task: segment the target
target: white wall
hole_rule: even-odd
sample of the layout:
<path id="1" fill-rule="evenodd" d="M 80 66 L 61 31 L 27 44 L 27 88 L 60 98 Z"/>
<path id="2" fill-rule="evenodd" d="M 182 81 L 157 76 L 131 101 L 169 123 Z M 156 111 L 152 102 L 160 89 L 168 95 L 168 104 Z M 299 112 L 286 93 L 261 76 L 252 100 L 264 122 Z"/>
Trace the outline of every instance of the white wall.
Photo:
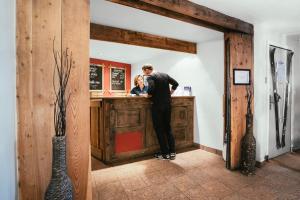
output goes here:
<path id="1" fill-rule="evenodd" d="M 278 34 L 268 28 L 266 28 L 267 26 L 263 24 L 255 24 L 254 27 L 254 135 L 256 138 L 257 145 L 256 156 L 257 161 L 263 161 L 265 156 L 268 155 L 269 121 L 269 86 L 272 80 L 270 76 L 268 61 L 268 45 L 271 44 L 283 47 L 286 47 L 286 39 L 285 35 Z"/>
<path id="2" fill-rule="evenodd" d="M 295 149 L 300 149 L 300 123 L 296 123 L 300 121 L 300 81 L 298 77 L 299 77 L 300 73 L 300 36 L 290 36 L 292 37 L 288 37 L 287 43 L 289 47 L 290 48 L 294 51 L 294 55 L 292 65 L 292 89 L 293 93 L 292 100 L 292 111 L 293 109 L 292 116 L 292 148 Z"/>
<path id="3" fill-rule="evenodd" d="M 173 52 L 168 52 L 158 56 L 136 63 L 132 64 L 132 77 L 142 73 L 141 67 L 146 63 L 150 63 L 154 65 L 154 70 L 167 73 L 178 81 L 180 86 L 192 86 L 192 92 L 195 97 L 195 119 L 194 142 L 216 149 L 222 150 L 223 146 L 223 104 L 224 82 L 224 39 L 219 40 L 211 41 L 198 44 L 198 54 L 196 55 Z"/>
<path id="4" fill-rule="evenodd" d="M 0 163 L 0 200 L 11 200 L 16 199 L 16 158 L 15 154 L 16 146 L 16 119 L 15 121 L 16 113 L 16 64 L 15 41 L 15 0 L 1 0 L 0 5 L 0 76 L 0 95 L 1 93 L 0 102 Z"/>

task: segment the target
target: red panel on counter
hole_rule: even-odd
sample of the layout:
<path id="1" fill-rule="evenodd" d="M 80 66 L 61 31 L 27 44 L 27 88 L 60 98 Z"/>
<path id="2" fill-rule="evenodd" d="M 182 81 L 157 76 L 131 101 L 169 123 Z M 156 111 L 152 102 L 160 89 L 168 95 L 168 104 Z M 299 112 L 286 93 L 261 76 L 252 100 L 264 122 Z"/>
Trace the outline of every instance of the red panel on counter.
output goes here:
<path id="1" fill-rule="evenodd" d="M 115 153 L 121 153 L 126 152 L 139 150 L 143 149 L 143 142 L 142 133 L 137 131 L 138 132 L 136 132 L 116 133 L 115 142 Z"/>

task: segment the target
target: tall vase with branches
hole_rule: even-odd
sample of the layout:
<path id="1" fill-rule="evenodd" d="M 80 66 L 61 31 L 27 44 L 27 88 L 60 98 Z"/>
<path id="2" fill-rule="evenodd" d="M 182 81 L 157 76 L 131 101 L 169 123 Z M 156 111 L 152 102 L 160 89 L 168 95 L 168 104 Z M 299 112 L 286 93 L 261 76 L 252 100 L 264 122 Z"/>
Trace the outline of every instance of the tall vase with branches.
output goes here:
<path id="1" fill-rule="evenodd" d="M 67 107 L 70 97 L 70 92 L 67 96 L 67 87 L 72 67 L 73 67 L 72 52 L 70 54 L 68 48 L 62 52 L 55 50 L 54 41 L 53 39 L 53 54 L 55 62 L 53 77 L 53 84 L 55 96 L 54 107 L 54 119 L 55 135 L 52 140 L 53 147 L 52 170 L 52 174 L 51 179 L 45 194 L 45 200 L 69 200 L 73 199 L 73 186 L 71 180 L 67 175 L 66 152 L 66 112 Z"/>
<path id="2" fill-rule="evenodd" d="M 251 107 L 252 103 L 253 96 L 252 93 L 250 86 L 247 86 L 246 89 L 247 108 L 246 121 L 246 132 L 243 138 L 242 139 L 242 143 L 241 150 L 242 148 L 241 157 L 241 172 L 246 175 L 250 175 L 254 174 L 255 170 L 256 158 L 256 142 L 255 138 L 253 134 L 253 116 Z"/>

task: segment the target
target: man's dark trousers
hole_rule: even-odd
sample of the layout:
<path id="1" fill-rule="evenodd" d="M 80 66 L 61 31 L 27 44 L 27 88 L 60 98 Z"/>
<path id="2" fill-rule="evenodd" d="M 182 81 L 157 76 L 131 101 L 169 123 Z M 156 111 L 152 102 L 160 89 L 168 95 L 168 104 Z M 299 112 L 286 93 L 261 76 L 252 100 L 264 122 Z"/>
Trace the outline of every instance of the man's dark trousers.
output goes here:
<path id="1" fill-rule="evenodd" d="M 171 120 L 171 106 L 169 105 L 154 105 L 153 103 L 152 108 L 152 116 L 153 124 L 155 131 L 156 132 L 162 154 L 176 153 L 175 152 L 175 143 L 174 136 L 173 136 L 170 124 Z"/>

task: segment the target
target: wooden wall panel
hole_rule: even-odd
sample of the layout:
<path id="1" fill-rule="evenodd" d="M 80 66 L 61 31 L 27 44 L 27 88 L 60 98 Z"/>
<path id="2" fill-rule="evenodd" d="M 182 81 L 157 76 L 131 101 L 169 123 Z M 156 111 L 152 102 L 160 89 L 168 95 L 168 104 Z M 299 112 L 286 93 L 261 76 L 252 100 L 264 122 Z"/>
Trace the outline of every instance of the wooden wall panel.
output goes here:
<path id="1" fill-rule="evenodd" d="M 38 200 L 43 199 L 46 188 L 49 183 L 51 174 L 52 152 L 52 136 L 54 135 L 53 114 L 53 109 L 54 95 L 52 83 L 54 62 L 52 51 L 52 46 L 53 38 L 56 38 L 55 43 L 58 50 L 61 48 L 61 41 L 64 41 L 65 46 L 69 45 L 70 49 L 74 52 L 75 64 L 69 86 L 73 93 L 72 99 L 68 110 L 67 129 L 67 141 L 68 171 L 74 183 L 75 189 L 75 199 L 91 199 L 90 171 L 89 126 L 88 58 L 89 30 L 89 1 L 82 0 L 74 2 L 58 0 L 39 1 L 33 0 L 17 0 L 17 85 L 18 131 L 17 135 L 18 147 L 19 199 Z M 62 17 L 68 29 L 62 37 Z M 76 26 L 76 31 L 68 26 Z M 71 44 L 70 43 L 74 41 L 78 41 Z"/>
<path id="2" fill-rule="evenodd" d="M 62 43 L 63 48 L 68 48 L 73 52 L 74 66 L 69 82 L 69 89 L 71 90 L 72 94 L 67 112 L 68 121 L 67 128 L 68 136 L 67 140 L 68 146 L 68 157 L 69 175 L 70 175 L 74 185 L 74 191 L 75 199 L 79 200 L 91 198 L 91 187 L 87 188 L 87 184 L 91 181 L 91 170 L 89 165 L 90 159 L 90 137 L 89 116 L 90 118 L 89 109 L 90 105 L 89 92 L 89 38 L 90 29 L 89 0 L 64 0 L 62 4 Z"/>
<path id="3" fill-rule="evenodd" d="M 17 93 L 18 115 L 18 149 L 19 195 L 20 199 L 43 199 L 43 197 L 51 175 L 52 139 L 51 139 L 54 134 L 53 117 L 53 105 L 52 103 L 54 99 L 52 83 L 53 66 L 54 62 L 52 52 L 52 41 L 54 36 L 57 36 L 56 43 L 60 48 L 60 35 L 61 31 L 60 27 L 61 17 L 60 1 L 24 1 L 18 0 L 17 3 L 17 65 Z"/>
<path id="4" fill-rule="evenodd" d="M 236 85 L 233 84 L 233 69 L 237 68 L 242 69 L 251 69 L 251 89 L 253 92 L 253 69 L 254 71 L 253 62 L 253 36 L 251 35 L 236 33 L 225 33 L 225 40 L 228 39 L 230 40 L 230 64 L 231 92 L 231 152 L 231 169 L 237 169 L 239 166 L 241 150 L 241 139 L 245 133 L 246 127 L 246 117 L 245 117 L 247 110 L 246 90 L 246 86 Z M 253 110 L 253 101 L 252 103 L 252 112 Z"/>

